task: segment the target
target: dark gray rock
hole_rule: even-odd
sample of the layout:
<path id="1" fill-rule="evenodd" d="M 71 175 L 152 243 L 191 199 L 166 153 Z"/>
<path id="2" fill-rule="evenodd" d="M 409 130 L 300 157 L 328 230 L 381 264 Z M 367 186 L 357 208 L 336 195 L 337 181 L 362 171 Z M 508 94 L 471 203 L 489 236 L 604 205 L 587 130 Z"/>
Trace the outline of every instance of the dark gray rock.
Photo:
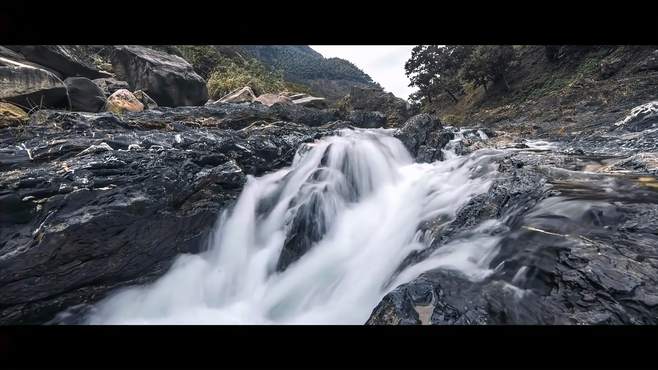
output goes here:
<path id="1" fill-rule="evenodd" d="M 93 81 L 104 93 L 107 98 L 112 94 L 118 90 L 123 89 L 129 90 L 131 88 L 127 82 L 118 80 L 114 78 L 100 78 L 98 79 L 94 79 Z"/>
<path id="2" fill-rule="evenodd" d="M 170 107 L 203 105 L 208 99 L 208 93 L 205 81 L 199 75 L 195 73 L 192 66 L 181 57 L 141 46 L 117 46 L 111 51 L 110 58 L 115 72 L 119 78 L 128 82 L 132 90 L 143 90 L 161 106 Z"/>
<path id="3" fill-rule="evenodd" d="M 411 118 L 394 134 L 406 147 L 413 156 L 420 162 L 430 162 L 443 159 L 442 150 L 450 140 L 454 139 L 454 133 L 448 129 L 444 130 L 439 120 L 426 113 L 422 113 Z"/>
<path id="4" fill-rule="evenodd" d="M 475 197 L 460 210 L 448 226 L 436 227 L 441 223 L 429 223 L 426 240 L 434 240 L 427 249 L 411 256 L 404 262 L 405 267 L 421 260 L 451 241 L 476 233 L 475 228 L 488 220 L 499 220 L 500 225 L 489 232 L 501 238 L 495 256 L 489 264 L 492 274 L 480 281 L 472 281 L 458 273 L 442 269 L 432 270 L 396 288 L 386 296 L 373 312 L 367 323 L 375 324 L 411 321 L 418 315 L 417 323 L 446 324 L 656 324 L 658 315 L 658 266 L 654 262 L 658 238 L 653 230 L 658 229 L 658 205 L 655 201 L 655 191 L 647 187 L 638 186 L 634 176 L 623 177 L 610 175 L 574 172 L 574 154 L 517 152 L 499 157 L 499 174 L 488 193 Z M 432 286 L 432 299 L 427 299 L 428 283 Z M 431 320 L 425 320 L 431 310 Z"/>
<path id="5" fill-rule="evenodd" d="M 28 60 L 52 69 L 60 73 L 65 77 L 85 77 L 91 79 L 106 77 L 111 77 L 111 74 L 100 70 L 94 66 L 87 52 L 83 46 L 75 45 L 21 45 L 16 47 L 19 52 Z"/>
<path id="6" fill-rule="evenodd" d="M 415 113 L 411 106 L 404 100 L 394 96 L 392 93 L 388 93 L 379 88 L 368 88 L 356 86 L 352 86 L 349 95 L 345 96 L 339 104 L 341 106 L 349 112 L 357 110 L 366 111 L 375 111 L 382 112 L 386 117 L 387 124 L 390 126 L 398 126 L 403 123 Z"/>
<path id="7" fill-rule="evenodd" d="M 351 111 L 349 114 L 348 120 L 352 122 L 355 127 L 366 128 L 375 128 L 384 127 L 387 122 L 387 117 L 383 113 L 374 111 Z"/>
<path id="8" fill-rule="evenodd" d="M 20 61 L 4 58 L 0 60 L 0 99 L 13 103 L 27 110 L 37 107 L 46 108 L 68 108 L 70 105 L 66 87 L 62 81 L 54 74 L 43 68 L 36 67 L 33 63 L 28 65 Z"/>
<path id="9" fill-rule="evenodd" d="M 79 113 L 43 110 L 31 115 L 28 131 L 13 127 L 0 130 L 0 205 L 3 210 L 0 220 L 0 313 L 0 324 L 43 323 L 67 307 L 92 303 L 106 296 L 108 292 L 121 286 L 148 282 L 165 272 L 177 254 L 198 252 L 221 210 L 231 205 L 241 190 L 247 174 L 258 175 L 290 164 L 298 147 L 334 131 L 333 127 L 314 128 L 289 122 L 275 121 L 257 124 L 260 110 L 225 105 L 211 108 L 203 107 L 160 108 L 118 117 L 109 113 Z M 248 127 L 238 130 L 228 129 L 223 126 L 237 110 Z"/>
<path id="10" fill-rule="evenodd" d="M 104 92 L 93 82 L 89 79 L 84 77 L 70 77 L 63 81 L 68 91 L 71 104 L 71 110 L 85 112 L 93 112 L 93 113 L 101 111 L 105 105 L 106 99 Z"/>

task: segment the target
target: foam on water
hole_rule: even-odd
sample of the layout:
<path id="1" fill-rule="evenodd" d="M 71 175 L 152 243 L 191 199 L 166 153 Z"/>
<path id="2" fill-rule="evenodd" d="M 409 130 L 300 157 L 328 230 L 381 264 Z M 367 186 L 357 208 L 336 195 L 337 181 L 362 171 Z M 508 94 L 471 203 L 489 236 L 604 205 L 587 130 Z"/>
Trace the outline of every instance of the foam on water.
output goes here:
<path id="1" fill-rule="evenodd" d="M 250 177 L 232 211 L 221 214 L 206 251 L 195 255 L 181 255 L 165 275 L 150 285 L 128 288 L 101 302 L 87 319 L 88 324 L 361 324 L 367 320 L 372 310 L 387 292 L 428 270 L 441 267 L 459 270 L 475 281 L 489 274 L 489 264 L 499 240 L 484 231 L 445 245 L 424 261 L 408 267 L 391 280 L 404 258 L 413 251 L 426 247 L 418 230 L 422 222 L 439 216 L 451 220 L 459 208 L 476 195 L 487 191 L 495 174 L 494 158 L 498 152 L 481 150 L 465 157 L 449 156 L 447 160 L 428 164 L 415 163 L 401 142 L 382 130 L 345 130 L 338 134 L 300 148 L 291 167 L 260 177 Z M 276 269 L 284 245 L 300 219 L 319 235 L 310 250 L 281 272 Z"/>

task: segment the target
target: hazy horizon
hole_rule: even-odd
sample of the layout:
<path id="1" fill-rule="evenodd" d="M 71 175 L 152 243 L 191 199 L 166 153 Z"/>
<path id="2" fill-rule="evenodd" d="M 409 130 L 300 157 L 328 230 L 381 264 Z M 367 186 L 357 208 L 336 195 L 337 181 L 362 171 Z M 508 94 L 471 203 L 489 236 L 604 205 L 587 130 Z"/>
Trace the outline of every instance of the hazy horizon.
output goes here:
<path id="1" fill-rule="evenodd" d="M 326 58 L 337 57 L 347 60 L 354 64 L 368 74 L 372 79 L 380 84 L 386 91 L 390 92 L 399 97 L 406 100 L 415 89 L 408 86 L 410 80 L 405 76 L 404 69 L 404 64 L 409 58 L 414 45 L 310 45 L 310 47 L 321 54 Z"/>

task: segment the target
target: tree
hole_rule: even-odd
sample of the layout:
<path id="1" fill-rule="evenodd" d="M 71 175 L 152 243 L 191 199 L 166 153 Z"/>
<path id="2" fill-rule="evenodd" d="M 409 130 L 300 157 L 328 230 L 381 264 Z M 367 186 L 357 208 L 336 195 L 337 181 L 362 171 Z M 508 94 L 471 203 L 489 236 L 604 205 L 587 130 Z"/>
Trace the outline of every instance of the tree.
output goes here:
<path id="1" fill-rule="evenodd" d="M 428 103 L 432 103 L 432 98 L 443 92 L 447 93 L 451 97 L 454 102 L 458 101 L 456 94 L 460 93 L 462 89 L 461 84 L 458 78 L 458 72 L 463 62 L 470 54 L 472 50 L 472 46 L 458 46 L 420 45 L 413 48 L 411 57 L 405 64 L 405 73 L 411 82 L 409 86 L 418 88 L 419 92 L 411 97 L 419 100 L 423 98 L 427 99 Z"/>
<path id="2" fill-rule="evenodd" d="M 481 45 L 476 47 L 465 62 L 460 73 L 460 77 L 463 81 L 473 83 L 474 87 L 483 86 L 487 91 L 487 86 L 488 82 L 495 83 L 503 82 L 505 89 L 509 91 L 510 87 L 506 77 L 506 73 L 511 65 L 515 55 L 514 48 L 510 45 Z"/>

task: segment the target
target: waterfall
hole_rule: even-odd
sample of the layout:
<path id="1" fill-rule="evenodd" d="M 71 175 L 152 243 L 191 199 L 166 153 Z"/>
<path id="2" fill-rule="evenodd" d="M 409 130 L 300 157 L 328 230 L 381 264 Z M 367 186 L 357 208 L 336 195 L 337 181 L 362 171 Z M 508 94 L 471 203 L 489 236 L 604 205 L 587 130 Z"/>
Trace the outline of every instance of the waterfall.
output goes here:
<path id="1" fill-rule="evenodd" d="M 341 130 L 339 134 L 304 145 L 299 149 L 291 166 L 260 177 L 250 177 L 235 205 L 220 216 L 204 253 L 180 255 L 166 274 L 152 284 L 124 289 L 100 303 L 87 318 L 87 323 L 98 324 L 363 324 L 382 297 L 396 286 L 412 279 L 428 269 L 442 267 L 457 269 L 476 279 L 487 274 L 489 257 L 496 243 L 494 239 L 480 236 L 446 245 L 426 260 L 398 271 L 403 260 L 412 252 L 427 247 L 420 226 L 425 221 L 439 219 L 448 222 L 454 218 L 457 210 L 474 196 L 488 191 L 495 173 L 494 151 L 481 150 L 464 157 L 449 155 L 446 160 L 432 163 L 415 163 L 401 142 L 393 137 L 388 130 Z"/>

